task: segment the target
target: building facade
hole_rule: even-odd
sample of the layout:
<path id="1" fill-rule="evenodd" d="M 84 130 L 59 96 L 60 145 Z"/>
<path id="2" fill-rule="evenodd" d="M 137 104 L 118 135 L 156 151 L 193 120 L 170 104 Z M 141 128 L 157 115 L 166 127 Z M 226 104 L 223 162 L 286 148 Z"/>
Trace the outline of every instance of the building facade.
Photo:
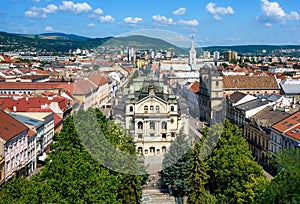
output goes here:
<path id="1" fill-rule="evenodd" d="M 26 175 L 26 166 L 28 159 L 28 144 L 27 140 L 28 134 L 28 127 L 12 117 L 8 114 L 1 110 L 0 111 L 0 153 L 3 158 L 4 156 L 5 163 L 4 168 L 4 178 L 6 182 L 15 176 Z"/>
<path id="2" fill-rule="evenodd" d="M 223 122 L 225 109 L 223 108 L 224 104 L 223 95 L 223 77 L 219 72 L 214 65 L 205 64 L 204 66 L 200 68 L 200 85 L 199 102 L 200 120 L 205 121 L 211 125 L 216 122 Z"/>
<path id="3" fill-rule="evenodd" d="M 180 109 L 180 105 L 170 89 L 157 81 L 144 81 L 142 88 L 138 91 L 128 96 L 126 103 L 125 127 L 132 135 L 136 143 L 137 151 L 145 156 L 153 156 L 165 153 L 176 136 L 181 130 L 183 134 L 188 134 L 188 114 L 184 109 Z"/>

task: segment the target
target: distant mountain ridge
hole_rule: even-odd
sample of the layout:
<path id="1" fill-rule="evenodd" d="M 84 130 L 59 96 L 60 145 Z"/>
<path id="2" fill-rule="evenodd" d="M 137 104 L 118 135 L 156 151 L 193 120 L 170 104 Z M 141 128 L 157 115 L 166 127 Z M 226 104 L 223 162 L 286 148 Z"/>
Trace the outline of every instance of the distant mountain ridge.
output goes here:
<path id="1" fill-rule="evenodd" d="M 28 34 L 24 34 L 23 36 L 28 37 L 30 37 L 29 38 L 33 36 L 35 38 L 41 39 L 45 39 L 62 40 L 77 40 L 82 41 L 87 40 L 92 38 L 81 36 L 73 34 L 68 34 L 56 32 L 53 33 L 45 33 L 32 35 Z"/>
<path id="2" fill-rule="evenodd" d="M 28 50 L 32 49 L 37 51 L 60 52 L 64 53 L 70 50 L 81 49 L 87 49 L 96 48 L 100 46 L 111 46 L 128 48 L 133 47 L 137 49 L 142 49 L 165 50 L 173 51 L 177 54 L 188 54 L 188 48 L 180 48 L 172 44 L 161 39 L 148 37 L 141 35 L 135 35 L 124 37 L 115 37 L 93 38 L 71 34 L 59 33 L 59 32 L 36 34 L 18 34 L 3 32 L 0 31 L 0 52 Z M 234 46 L 213 46 L 197 48 L 197 55 L 200 55 L 204 51 L 210 51 L 212 55 L 214 51 L 219 51 L 221 54 L 227 51 L 235 51 L 241 54 L 245 54 L 249 53 L 254 54 L 271 54 L 272 50 L 287 49 L 293 49 L 297 50 L 300 49 L 300 45 L 240 45 Z"/>

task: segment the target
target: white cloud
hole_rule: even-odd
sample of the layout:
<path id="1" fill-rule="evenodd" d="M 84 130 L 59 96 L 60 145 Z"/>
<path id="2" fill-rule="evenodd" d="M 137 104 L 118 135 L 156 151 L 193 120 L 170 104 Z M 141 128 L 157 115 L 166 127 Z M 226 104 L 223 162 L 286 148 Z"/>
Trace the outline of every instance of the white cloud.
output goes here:
<path id="1" fill-rule="evenodd" d="M 51 26 L 47 26 L 47 28 L 46 26 L 44 30 L 47 31 L 54 31 L 55 29 Z"/>
<path id="2" fill-rule="evenodd" d="M 26 17 L 35 18 L 46 18 L 46 14 L 44 14 L 34 11 L 27 11 L 24 13 Z"/>
<path id="3" fill-rule="evenodd" d="M 40 8 L 36 7 L 33 7 L 29 10 L 25 12 L 25 16 L 27 17 L 36 18 L 46 18 L 47 16 L 47 14 L 52 14 L 61 11 L 68 11 L 74 14 L 80 14 L 86 12 L 90 12 L 92 9 L 90 5 L 86 3 L 75 3 L 71 1 L 62 1 L 62 4 L 57 6 L 58 5 L 50 4 L 45 7 Z M 98 15 L 101 11 L 104 12 L 101 9 L 97 9 L 94 11 L 98 13 Z"/>
<path id="4" fill-rule="evenodd" d="M 103 14 L 103 10 L 99 8 L 98 8 L 94 10 L 94 13 L 98 15 L 102 15 Z"/>
<path id="5" fill-rule="evenodd" d="M 228 6 L 229 7 L 216 7 L 216 4 L 211 2 L 206 5 L 206 10 L 211 14 L 213 14 L 215 19 L 218 20 L 222 20 L 222 17 L 219 15 L 228 15 L 233 14 L 235 13 L 232 7 Z"/>
<path id="6" fill-rule="evenodd" d="M 185 15 L 186 11 L 186 8 L 182 7 L 174 11 L 173 12 L 174 15 Z"/>
<path id="7" fill-rule="evenodd" d="M 95 27 L 96 25 L 94 23 L 90 23 L 86 26 L 91 27 Z"/>
<path id="8" fill-rule="evenodd" d="M 142 18 L 137 17 L 131 18 L 133 17 L 126 17 L 124 20 L 125 23 L 133 24 L 137 24 L 143 21 Z"/>
<path id="9" fill-rule="evenodd" d="M 60 10 L 65 11 L 69 11 L 75 14 L 80 14 L 86 12 L 88 12 L 92 10 L 91 6 L 85 2 L 83 3 L 75 3 L 71 1 L 62 1 L 63 4 L 59 6 Z"/>
<path id="10" fill-rule="evenodd" d="M 173 19 L 165 17 L 166 16 L 155 15 L 151 17 L 153 18 L 152 19 L 156 22 L 160 24 L 167 25 L 173 24 Z"/>
<path id="11" fill-rule="evenodd" d="M 56 13 L 59 9 L 56 5 L 52 4 L 48 5 L 48 6 L 44 8 L 39 8 L 41 9 L 37 8 L 31 8 L 34 10 L 40 11 L 39 10 L 43 12 L 48 14 L 52 13 Z"/>
<path id="12" fill-rule="evenodd" d="M 112 16 L 108 15 L 104 16 L 101 16 L 98 18 L 100 22 L 114 22 L 115 20 Z"/>
<path id="13" fill-rule="evenodd" d="M 199 22 L 198 21 L 194 19 L 195 20 L 179 20 L 177 23 L 181 25 L 186 25 L 195 26 L 199 25 Z"/>
<path id="14" fill-rule="evenodd" d="M 262 23 L 269 27 L 272 26 L 273 23 L 284 23 L 288 20 L 300 20 L 300 15 L 295 11 L 291 11 L 290 14 L 286 13 L 279 4 L 278 2 L 271 2 L 267 0 L 261 0 L 261 5 L 262 13 L 261 15 L 256 17 L 256 21 L 260 23 Z"/>

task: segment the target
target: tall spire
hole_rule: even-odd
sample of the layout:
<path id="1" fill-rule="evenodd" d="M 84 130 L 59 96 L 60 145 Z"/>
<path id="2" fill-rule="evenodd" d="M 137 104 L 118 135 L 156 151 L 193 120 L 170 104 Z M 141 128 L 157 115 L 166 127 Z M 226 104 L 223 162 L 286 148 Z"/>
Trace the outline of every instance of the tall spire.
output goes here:
<path id="1" fill-rule="evenodd" d="M 191 67 L 196 64 L 196 51 L 194 41 L 194 36 L 192 36 L 192 41 L 191 46 L 189 52 L 189 64 Z"/>
<path id="2" fill-rule="evenodd" d="M 192 36 L 192 40 L 190 49 L 190 53 L 191 51 L 195 51 L 196 53 L 196 51 L 194 43 L 194 36 Z"/>

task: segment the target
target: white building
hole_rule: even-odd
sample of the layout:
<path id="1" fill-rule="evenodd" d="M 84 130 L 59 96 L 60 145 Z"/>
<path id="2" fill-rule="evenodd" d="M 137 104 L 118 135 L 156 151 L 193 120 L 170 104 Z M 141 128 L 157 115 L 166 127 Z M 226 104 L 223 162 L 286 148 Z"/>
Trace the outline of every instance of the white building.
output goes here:
<path id="1" fill-rule="evenodd" d="M 127 98 L 125 105 L 125 115 L 124 117 L 125 127 L 133 137 L 136 144 L 137 151 L 145 156 L 150 156 L 159 155 L 165 153 L 176 136 L 181 130 L 183 134 L 188 134 L 188 119 L 189 117 L 187 104 L 178 102 L 178 101 L 172 93 L 171 89 L 162 83 L 162 81 L 154 80 L 150 78 L 141 84 L 133 84 L 134 89 L 132 89 Z"/>
<path id="2" fill-rule="evenodd" d="M 14 176 L 18 176 L 27 174 L 25 169 L 28 159 L 28 145 L 27 141 L 28 129 L 26 126 L 6 113 L 0 109 L 0 154 L 5 160 L 4 171 L 5 181 L 9 180 Z"/>
<path id="3" fill-rule="evenodd" d="M 217 60 L 220 58 L 220 52 L 216 51 L 213 53 L 213 58 Z"/>

